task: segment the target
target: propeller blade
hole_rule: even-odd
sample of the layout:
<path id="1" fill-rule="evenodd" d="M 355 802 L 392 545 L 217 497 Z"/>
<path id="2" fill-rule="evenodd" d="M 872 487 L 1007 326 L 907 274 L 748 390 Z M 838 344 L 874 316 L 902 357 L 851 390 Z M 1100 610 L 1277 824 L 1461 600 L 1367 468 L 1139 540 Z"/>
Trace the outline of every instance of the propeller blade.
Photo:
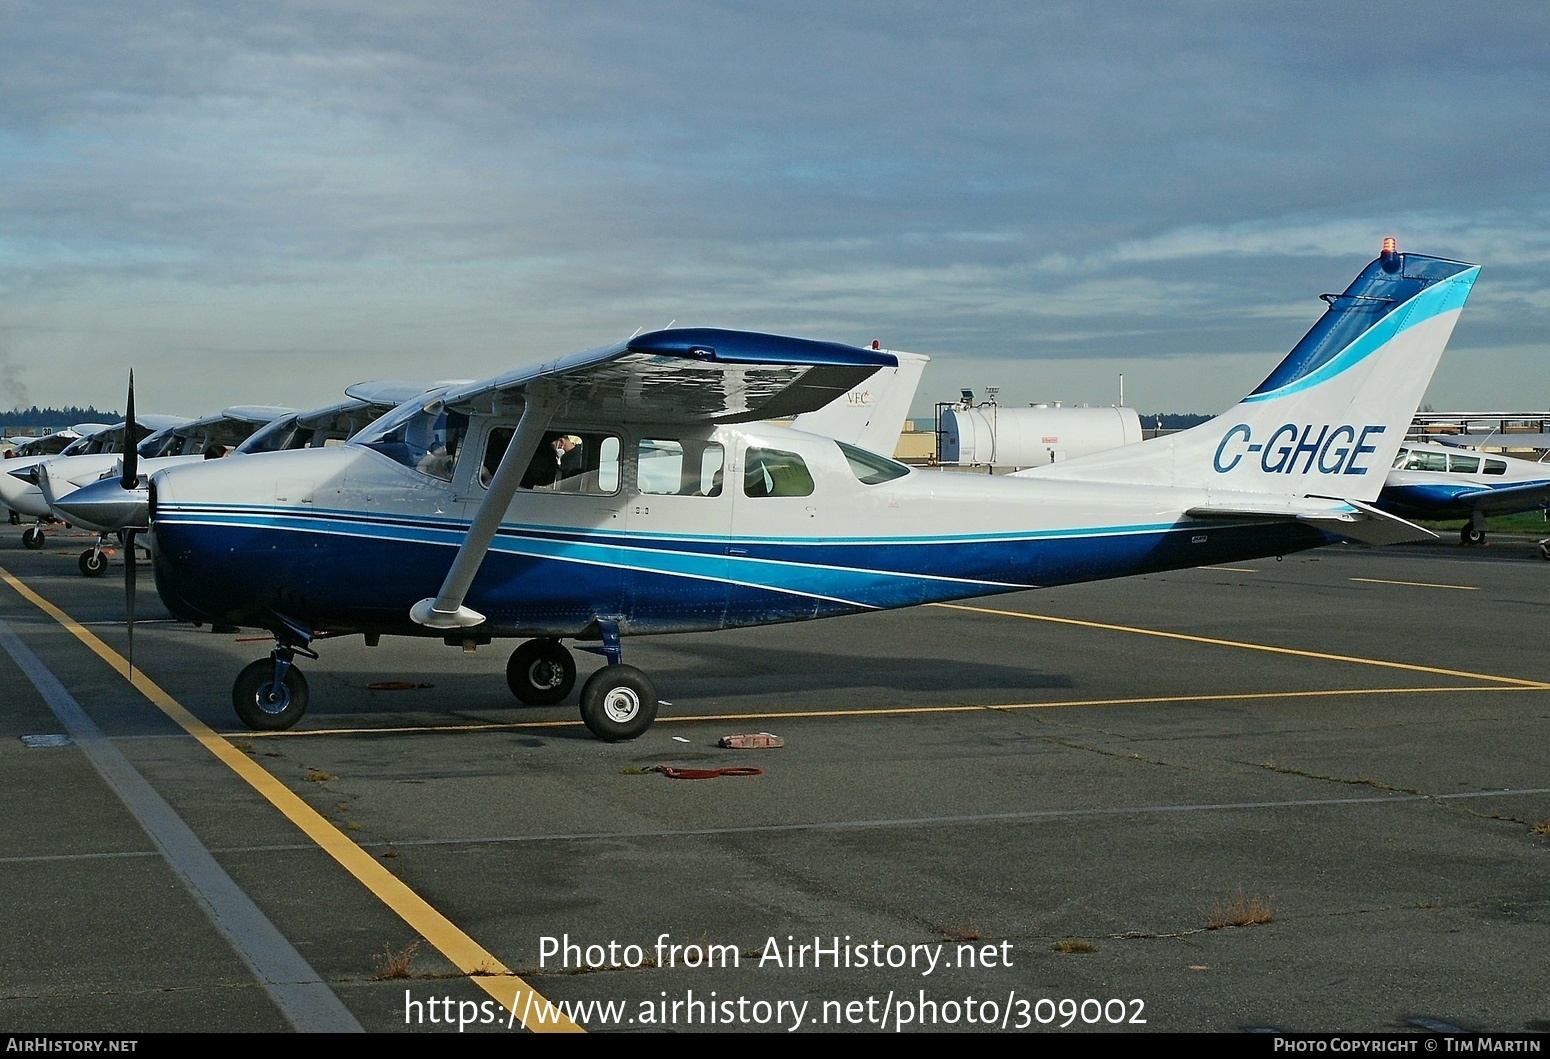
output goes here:
<path id="1" fill-rule="evenodd" d="M 122 470 L 121 484 L 123 489 L 132 490 L 136 485 L 138 476 L 137 459 L 137 432 L 135 420 L 133 371 L 129 375 L 129 385 L 126 406 L 126 425 L 123 443 Z"/>
<path id="2" fill-rule="evenodd" d="M 125 536 L 125 608 L 128 639 L 128 662 L 131 675 L 134 670 L 133 636 L 135 621 L 136 582 L 137 574 L 135 555 L 135 530 L 129 529 Z"/>

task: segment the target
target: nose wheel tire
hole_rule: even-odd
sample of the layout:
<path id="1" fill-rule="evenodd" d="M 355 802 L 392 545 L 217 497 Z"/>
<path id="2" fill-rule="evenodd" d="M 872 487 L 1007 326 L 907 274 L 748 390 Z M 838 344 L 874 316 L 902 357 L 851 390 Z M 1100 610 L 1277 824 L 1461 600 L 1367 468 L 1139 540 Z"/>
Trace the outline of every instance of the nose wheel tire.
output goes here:
<path id="1" fill-rule="evenodd" d="M 43 548 L 46 539 L 41 527 L 33 526 L 25 530 L 22 535 L 22 540 L 25 547 L 30 550 L 37 550 Z"/>
<path id="2" fill-rule="evenodd" d="M 308 684 L 302 673 L 293 666 L 288 670 L 282 683 L 277 688 L 274 680 L 275 660 L 266 658 L 254 662 L 243 669 L 235 681 L 232 692 L 233 706 L 240 720 L 249 728 L 262 731 L 272 731 L 288 729 L 297 723 L 305 712 L 308 704 Z"/>
<path id="3" fill-rule="evenodd" d="M 575 687 L 576 667 L 571 653 L 559 641 L 547 639 L 534 639 L 524 643 L 513 651 L 506 668 L 508 686 L 517 699 L 528 705 L 550 705 L 563 701 Z"/>
<path id="4" fill-rule="evenodd" d="M 647 676 L 636 668 L 621 664 L 604 666 L 586 681 L 581 694 L 581 717 L 588 729 L 601 740 L 608 742 L 632 740 L 643 734 L 652 725 L 659 705 L 655 688 Z"/>
<path id="5" fill-rule="evenodd" d="M 86 577 L 92 578 L 101 576 L 107 568 L 107 557 L 104 553 L 89 548 L 81 554 L 78 560 L 78 566 L 81 574 Z"/>

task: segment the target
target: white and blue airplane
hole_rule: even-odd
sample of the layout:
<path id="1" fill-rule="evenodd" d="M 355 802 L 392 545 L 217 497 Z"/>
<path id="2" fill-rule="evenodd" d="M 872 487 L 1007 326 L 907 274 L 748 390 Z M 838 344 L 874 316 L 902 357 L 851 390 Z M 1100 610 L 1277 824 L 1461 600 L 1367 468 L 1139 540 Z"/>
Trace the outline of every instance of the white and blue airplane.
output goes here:
<path id="1" fill-rule="evenodd" d="M 172 468 L 151 477 L 150 527 L 157 589 L 178 619 L 267 629 L 276 647 L 237 676 L 232 703 L 243 722 L 257 729 L 287 729 L 305 714 L 310 694 L 293 660 L 330 636 L 430 635 L 466 649 L 500 638 L 522 638 L 506 666 L 509 688 L 525 704 L 557 704 L 573 690 L 577 671 L 566 638 L 607 658 L 580 691 L 581 719 L 602 740 L 635 739 L 653 723 L 659 700 L 649 676 L 621 660 L 624 637 L 797 621 L 1295 552 L 1343 540 L 1386 543 L 1434 537 L 1373 503 L 1477 276 L 1479 267 L 1384 248 L 1266 380 L 1229 412 L 1188 431 L 1062 463 L 1026 479 L 919 471 L 854 445 L 766 422 L 819 408 L 898 360 L 890 351 L 722 329 L 671 329 L 415 398 L 341 446 Z"/>
<path id="2" fill-rule="evenodd" d="M 1427 442 L 1407 442 L 1400 448 L 1376 505 L 1384 510 L 1407 519 L 1447 520 L 1466 519 L 1459 536 L 1464 546 L 1484 544 L 1489 516 L 1550 509 L 1550 465 Z M 1550 560 L 1550 542 L 1541 542 L 1541 553 Z"/>

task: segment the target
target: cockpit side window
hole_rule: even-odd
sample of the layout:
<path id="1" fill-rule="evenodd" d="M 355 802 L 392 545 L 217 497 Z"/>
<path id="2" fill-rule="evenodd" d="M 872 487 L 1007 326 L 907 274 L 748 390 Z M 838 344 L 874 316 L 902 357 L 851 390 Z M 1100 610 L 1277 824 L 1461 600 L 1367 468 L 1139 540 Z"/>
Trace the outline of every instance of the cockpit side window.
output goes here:
<path id="1" fill-rule="evenodd" d="M 527 490 L 592 495 L 610 495 L 618 491 L 620 479 L 620 442 L 617 436 L 605 433 L 560 429 L 545 433 L 531 459 L 520 483 L 520 488 Z M 487 488 L 515 436 L 515 428 L 495 426 L 487 435 L 483 456 L 477 472 L 478 485 Z"/>
<path id="2" fill-rule="evenodd" d="M 797 453 L 751 446 L 745 451 L 744 466 L 744 494 L 749 497 L 803 497 L 812 495 L 814 488 L 813 479 L 803 459 Z"/>
<path id="3" fill-rule="evenodd" d="M 1403 469 L 1409 470 L 1432 471 L 1447 471 L 1447 455 L 1443 453 L 1437 453 L 1426 451 L 1411 451 Z"/>

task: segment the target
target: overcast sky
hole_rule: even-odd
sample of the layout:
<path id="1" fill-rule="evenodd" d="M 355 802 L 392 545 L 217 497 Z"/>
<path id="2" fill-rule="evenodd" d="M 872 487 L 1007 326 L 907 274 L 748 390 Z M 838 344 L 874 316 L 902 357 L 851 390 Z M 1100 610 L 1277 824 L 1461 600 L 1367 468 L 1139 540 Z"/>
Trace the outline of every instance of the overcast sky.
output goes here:
<path id="1" fill-rule="evenodd" d="M 1259 382 L 1322 312 L 1319 293 L 1341 290 L 1391 234 L 1407 249 L 1485 266 L 1427 399 L 1440 410 L 1550 408 L 1550 3 L 986 3 L 402 2 L 206 3 L 0 0 L 0 405 L 122 405 L 126 370 L 135 367 L 141 410 L 199 416 L 236 402 L 320 406 L 360 379 L 477 378 L 676 323 L 756 329 L 930 354 L 917 412 L 965 387 L 1002 386 L 1003 401 L 1115 402 L 1121 372 L 1127 401 L 1143 411 L 1219 412 Z"/>

